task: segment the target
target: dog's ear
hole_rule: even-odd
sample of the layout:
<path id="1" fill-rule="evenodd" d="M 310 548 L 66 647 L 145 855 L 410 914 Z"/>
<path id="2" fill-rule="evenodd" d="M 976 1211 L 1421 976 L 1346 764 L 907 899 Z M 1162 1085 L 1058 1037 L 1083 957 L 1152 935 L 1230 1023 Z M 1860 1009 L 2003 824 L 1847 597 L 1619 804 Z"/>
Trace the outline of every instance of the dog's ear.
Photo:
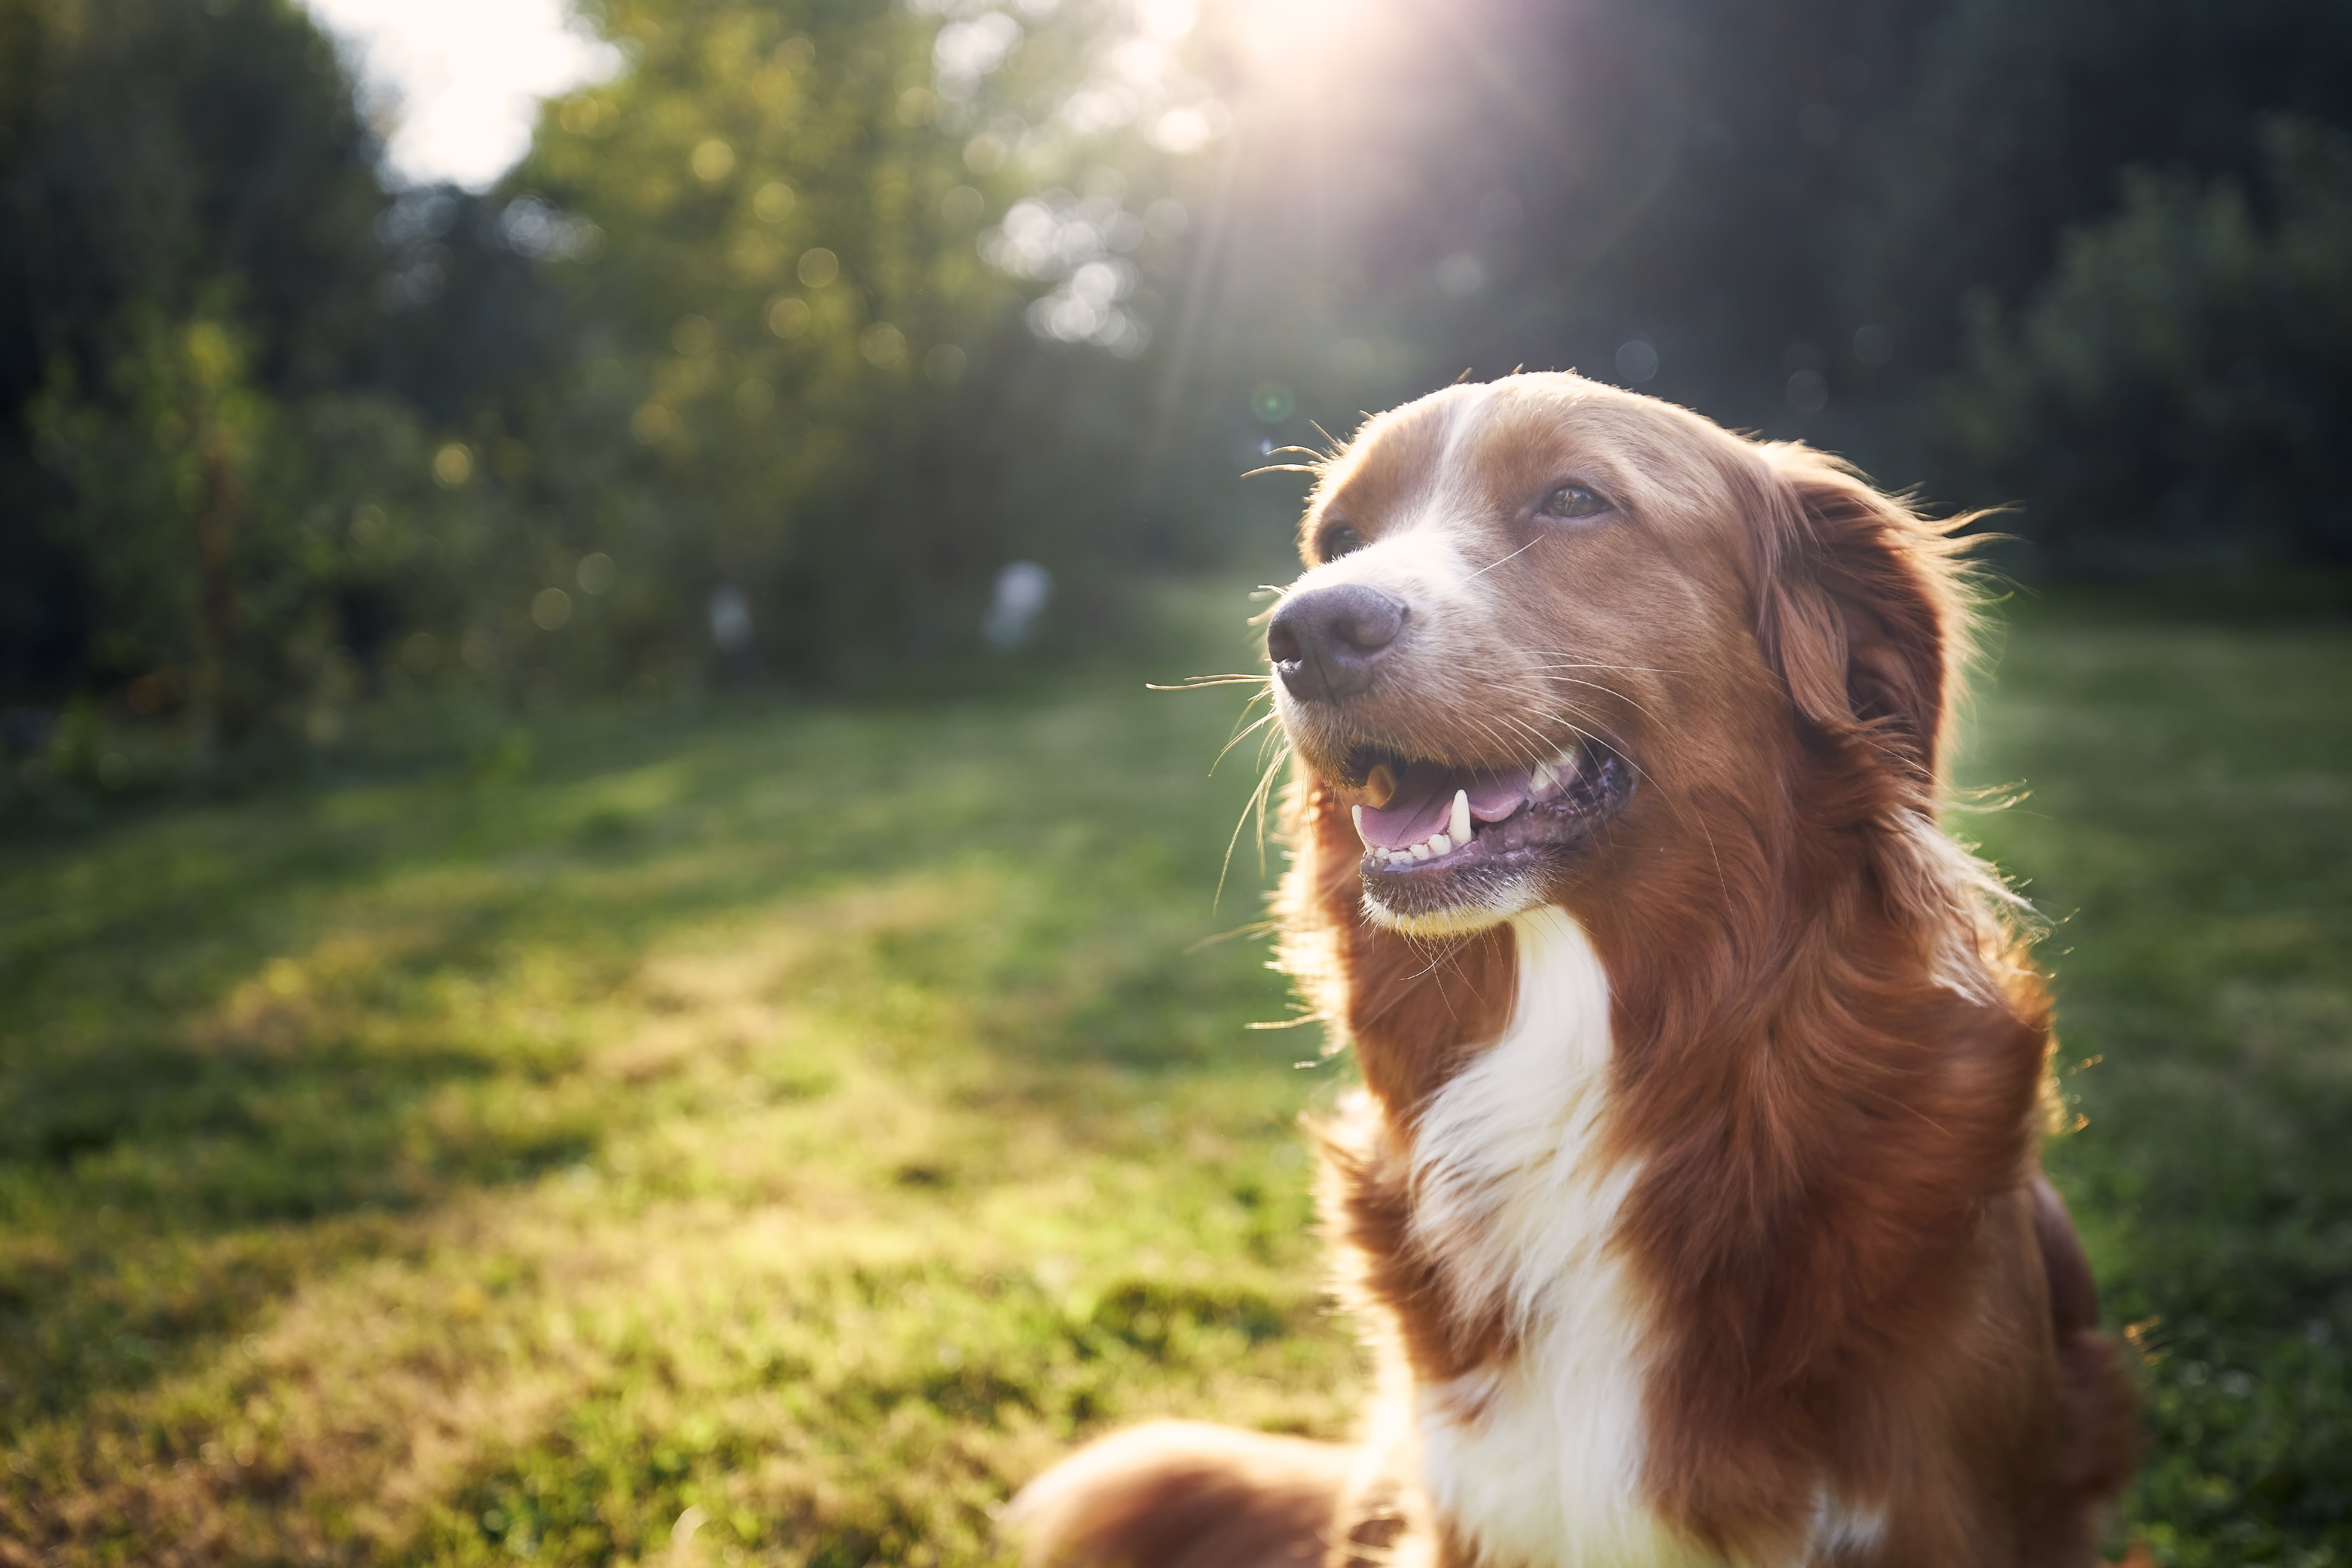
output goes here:
<path id="1" fill-rule="evenodd" d="M 1938 779 L 1955 678 L 1967 649 L 1968 601 L 1950 535 L 1826 455 L 1800 445 L 1763 447 L 1769 469 L 1750 522 L 1759 642 L 1804 720 L 1832 742 L 1862 741 L 1901 764 L 1931 794 Z"/>

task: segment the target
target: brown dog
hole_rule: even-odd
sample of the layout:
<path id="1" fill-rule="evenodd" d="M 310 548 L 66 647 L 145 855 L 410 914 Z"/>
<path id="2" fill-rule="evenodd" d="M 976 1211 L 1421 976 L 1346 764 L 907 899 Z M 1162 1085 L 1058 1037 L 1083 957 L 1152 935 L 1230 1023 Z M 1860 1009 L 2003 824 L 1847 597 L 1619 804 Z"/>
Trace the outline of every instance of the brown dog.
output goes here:
<path id="1" fill-rule="evenodd" d="M 1012 1510 L 1034 1563 L 1160 1568 L 1368 1563 L 1514 1568 L 1704 1563 L 1978 1568 L 2091 1563 L 2099 1521 L 2133 1465 L 2132 1397 L 2071 1225 L 2036 1158 L 2050 1043 L 2046 991 L 2010 925 L 2002 884 L 1938 831 L 1944 755 L 1969 616 L 1950 538 L 1818 452 L 1742 440 L 1681 409 L 1561 374 L 1443 391 L 1372 421 L 1321 470 L 1301 544 L 1307 567 L 1269 623 L 1277 708 L 1297 756 L 1284 955 L 1302 990 L 1356 1049 L 1366 1085 L 1325 1128 L 1325 1201 L 1344 1287 L 1385 1367 L 1364 1442 L 1349 1449 L 1176 1423 L 1137 1428 L 1076 1455 L 1030 1485 Z"/>

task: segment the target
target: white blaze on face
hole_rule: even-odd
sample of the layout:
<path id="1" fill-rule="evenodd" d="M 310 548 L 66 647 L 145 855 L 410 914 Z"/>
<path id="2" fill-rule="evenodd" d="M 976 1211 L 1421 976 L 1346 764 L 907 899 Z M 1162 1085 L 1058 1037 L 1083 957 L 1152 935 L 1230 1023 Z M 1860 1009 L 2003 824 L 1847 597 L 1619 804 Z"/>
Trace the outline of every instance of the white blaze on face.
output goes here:
<path id="1" fill-rule="evenodd" d="M 1405 602 L 1410 608 L 1409 628 L 1416 621 L 1426 626 L 1475 609 L 1465 603 L 1465 586 L 1477 571 L 1461 548 L 1456 531 L 1426 517 L 1404 527 L 1384 530 L 1380 538 L 1360 549 L 1307 571 L 1286 591 L 1290 596 L 1347 584 L 1362 584 Z"/>
<path id="2" fill-rule="evenodd" d="M 1530 1568 L 1680 1568 L 1715 1561 L 1667 1531 L 1642 1503 L 1643 1342 L 1612 1238 L 1635 1169 L 1598 1166 L 1597 1145 L 1607 1116 L 1611 1046 L 1607 977 L 1586 934 L 1564 911 L 1548 905 L 1513 917 L 1518 988 L 1506 1035 L 1440 1090 L 1418 1124 L 1413 1145 L 1415 1235 L 1444 1261 L 1457 1310 L 1466 1316 L 1503 1310 L 1517 1332 L 1516 1359 L 1419 1392 L 1425 1480 L 1437 1512 L 1494 1563 Z"/>

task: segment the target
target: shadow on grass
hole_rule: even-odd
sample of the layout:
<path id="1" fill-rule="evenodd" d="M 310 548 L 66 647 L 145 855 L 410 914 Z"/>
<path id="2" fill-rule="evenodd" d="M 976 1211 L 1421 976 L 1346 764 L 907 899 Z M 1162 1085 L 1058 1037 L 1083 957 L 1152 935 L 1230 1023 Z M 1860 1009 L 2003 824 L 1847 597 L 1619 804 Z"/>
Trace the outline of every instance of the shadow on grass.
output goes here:
<path id="1" fill-rule="evenodd" d="M 682 724 L 673 716 L 558 720 L 480 758 L 422 772 L 396 757 L 323 783 L 276 782 L 235 798 L 139 807 L 61 845 L 16 844 L 1 864 L 0 1024 L 0 1414 L 19 1433 L 214 1356 L 302 1281 L 426 1244 L 415 1221 L 466 1194 L 593 1166 L 614 1136 L 739 1089 L 739 1067 L 766 1074 L 766 1095 L 820 1092 L 829 1069 L 780 1066 L 773 1037 L 779 1005 L 888 1030 L 893 998 L 962 998 L 961 1048 L 984 1053 L 968 1094 L 1045 1103 L 1075 1093 L 1061 1071 L 1081 1061 L 1124 1072 L 1184 1071 L 1231 1059 L 1241 1022 L 1278 1010 L 1275 986 L 1234 979 L 1250 956 L 1186 964 L 1181 949 L 1215 925 L 1198 844 L 1220 840 L 1247 779 L 1200 785 L 1234 705 L 1129 695 L 1139 680 L 1098 676 L 1066 690 L 854 711 L 753 699 Z M 678 935 L 844 898 L 956 864 L 996 909 L 982 927 L 964 909 L 870 917 L 855 934 L 852 997 L 790 963 L 763 978 L 763 996 L 667 998 L 645 977 L 645 955 Z"/>

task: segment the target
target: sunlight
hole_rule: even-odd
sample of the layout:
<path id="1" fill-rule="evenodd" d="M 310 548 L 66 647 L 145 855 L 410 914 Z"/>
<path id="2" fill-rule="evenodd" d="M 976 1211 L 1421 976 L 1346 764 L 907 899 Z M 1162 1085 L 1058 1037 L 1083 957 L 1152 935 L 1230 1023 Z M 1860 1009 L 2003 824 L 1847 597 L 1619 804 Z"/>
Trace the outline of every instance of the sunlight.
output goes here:
<path id="1" fill-rule="evenodd" d="M 307 0 L 308 7 L 341 45 L 364 84 L 372 118 L 389 130 L 388 162 L 398 178 L 420 183 L 446 180 L 474 190 L 490 185 L 529 151 L 541 101 L 614 75 L 623 63 L 618 50 L 586 32 L 563 0 Z"/>
<path id="2" fill-rule="evenodd" d="M 1293 89 L 1309 89 L 1321 84 L 1312 79 L 1333 54 L 1361 40 L 1371 30 L 1393 26 L 1399 18 L 1393 8 L 1373 0 L 1243 0 L 1233 8 L 1226 25 L 1261 74 L 1279 73 L 1281 86 Z"/>

